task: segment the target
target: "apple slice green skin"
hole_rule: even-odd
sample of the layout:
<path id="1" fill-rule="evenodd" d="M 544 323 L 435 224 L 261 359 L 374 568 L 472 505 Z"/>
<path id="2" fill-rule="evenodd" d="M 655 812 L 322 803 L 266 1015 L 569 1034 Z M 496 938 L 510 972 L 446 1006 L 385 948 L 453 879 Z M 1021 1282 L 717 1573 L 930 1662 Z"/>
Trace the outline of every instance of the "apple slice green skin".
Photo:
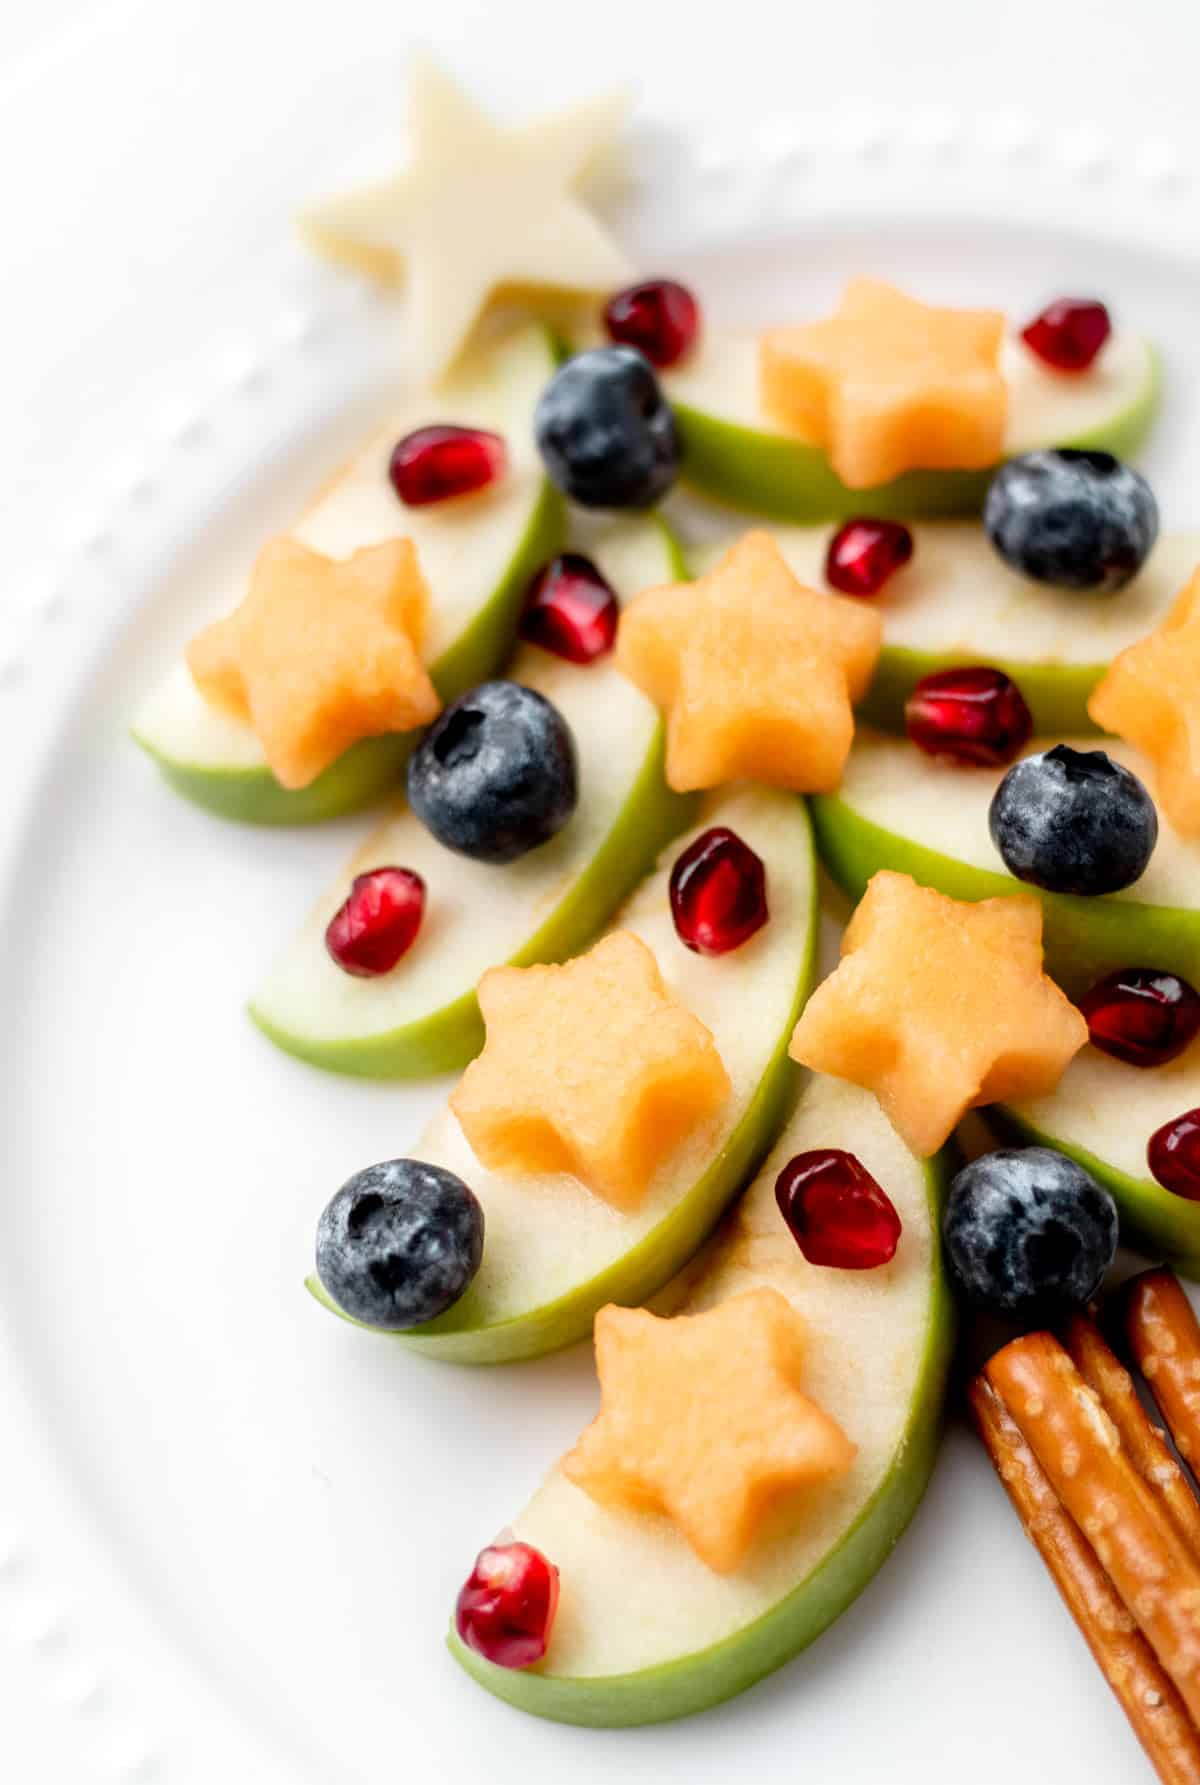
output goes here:
<path id="1" fill-rule="evenodd" d="M 811 889 L 802 919 L 803 945 L 795 962 L 795 989 L 762 1075 L 736 1124 L 708 1165 L 643 1237 L 599 1271 L 550 1300 L 497 1321 L 477 1306 L 476 1286 L 441 1317 L 419 1328 L 381 1335 L 429 1356 L 459 1364 L 500 1364 L 539 1356 L 570 1345 L 590 1333 L 596 1310 L 610 1302 L 639 1306 L 664 1286 L 699 1248 L 731 1199 L 772 1142 L 794 1096 L 798 1074 L 787 1053 L 792 1030 L 813 984 L 818 931 L 817 886 L 810 825 L 804 818 L 801 831 L 803 859 L 791 864 L 796 881 L 807 872 Z M 343 1319 L 348 1319 L 313 1275 L 305 1283 L 316 1301 Z M 767 861 L 768 877 L 788 871 L 785 864 Z M 665 880 L 670 863 L 664 862 L 657 874 Z"/>
<path id="2" fill-rule="evenodd" d="M 497 1667 L 466 1646 L 452 1627 L 447 1639 L 452 1656 L 483 1688 L 525 1712 L 554 1721 L 596 1727 L 623 1727 L 669 1721 L 700 1712 L 735 1696 L 788 1661 L 817 1639 L 867 1586 L 897 1544 L 921 1501 L 938 1453 L 944 1400 L 955 1338 L 955 1312 L 940 1260 L 940 1215 L 945 1185 L 959 1162 L 952 1148 L 922 1165 L 932 1242 L 925 1336 L 910 1403 L 909 1415 L 885 1473 L 853 1522 L 805 1578 L 761 1616 L 711 1646 L 636 1672 L 585 1677 L 559 1675 L 536 1668 L 521 1671 Z M 854 1131 L 830 1137 L 830 1142 L 854 1150 Z M 764 1174 L 786 1150 L 787 1134 Z"/>

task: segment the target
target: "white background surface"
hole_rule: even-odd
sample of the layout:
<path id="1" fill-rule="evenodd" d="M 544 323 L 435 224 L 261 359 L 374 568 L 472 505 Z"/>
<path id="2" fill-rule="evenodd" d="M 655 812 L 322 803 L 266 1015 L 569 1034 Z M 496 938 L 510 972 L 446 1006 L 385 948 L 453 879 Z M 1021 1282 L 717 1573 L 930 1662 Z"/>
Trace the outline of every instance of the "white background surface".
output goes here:
<path id="1" fill-rule="evenodd" d="M 52 0 L 12 7 L 0 16 L 0 200 L 5 246 L 0 296 L 0 507 L 6 551 L 1 598 L 13 607 L 47 592 L 68 543 L 102 527 L 143 477 L 178 476 L 178 465 L 147 463 L 139 444 L 179 415 L 227 342 L 232 377 L 252 324 L 281 312 L 280 237 L 296 199 L 332 178 L 360 143 L 385 138 L 396 115 L 402 45 L 419 33 L 503 109 L 532 110 L 621 77 L 637 84 L 646 116 L 702 118 L 721 136 L 764 113 L 836 106 L 869 125 L 873 106 L 1014 114 L 1132 141 L 1160 135 L 1200 170 L 1195 94 L 1200 25 L 1192 0 L 1089 5 L 1010 0 L 996 12 L 965 0 L 793 7 L 743 0 L 698 27 L 698 8 L 625 3 L 582 11 L 529 0 L 413 7 L 343 0 L 334 5 Z M 805 1664 L 804 1693 L 840 1698 L 854 1733 L 885 1718 L 892 1780 L 1074 1776 L 1062 1716 L 1078 1720 L 1092 1778 L 1128 1779 L 1141 1764 L 1076 1640 L 1002 1506 L 979 1525 L 959 1518 L 962 1494 L 995 1495 L 986 1470 L 958 1435 L 912 1535 L 877 1585 Z M 29 1784 L 134 1777 L 144 1739 L 150 1780 L 158 1728 L 187 1750 L 176 1702 L 145 1703 L 144 1682 L 123 1678 L 120 1632 L 104 1630 L 99 1604 L 61 1618 L 63 1579 L 47 1532 L 34 1561 L 0 1529 L 0 1747 Z M 571 1365 L 546 1365 L 547 1400 L 530 1407 L 515 1377 L 498 1388 L 480 1440 L 500 1447 L 519 1418 L 521 1457 L 497 1470 L 513 1493 L 560 1438 Z M 669 1730 L 609 1741 L 604 1764 L 637 1779 L 684 1777 L 705 1742 L 702 1723 L 683 1742 Z M 267 1441 L 226 1489 L 265 1530 L 291 1498 L 320 1498 L 324 1456 L 304 1482 L 271 1472 Z M 249 1704 L 286 1718 L 289 1654 L 281 1650 L 255 1675 L 256 1630 L 238 1627 L 229 1641 Z M 520 1778 L 515 1720 L 499 1711 L 482 1719 L 478 1777 Z M 752 1751 L 764 1718 L 784 1727 L 794 1670 L 737 1706 L 729 1729 Z M 257 1587 L 275 1586 L 303 1653 L 305 1557 L 270 1553 Z M 404 1682 L 397 1679 L 396 1747 L 382 1760 L 388 1776 L 437 1775 L 436 1747 L 408 1747 Z M 137 1553 L 182 1576 L 204 1565 L 188 1531 L 162 1523 Z M 331 1506 L 357 1505 L 368 1543 L 372 1521 L 389 1516 L 386 1472 L 364 1458 L 362 1474 Z M 187 1332 L 188 1393 L 203 1395 L 206 1325 L 232 1317 L 217 1288 Z M 337 1730 L 327 1722 L 291 1777 L 341 1782 Z M 396 1417 L 394 1360 L 379 1358 L 360 1387 L 382 1423 Z M 546 1779 L 571 1772 L 580 1738 L 551 1730 L 537 1748 Z M 88 1340 L 66 1317 L 58 1389 L 70 1399 L 89 1378 L 74 1367 Z M 245 1435 L 255 1410 L 197 1402 L 197 1425 Z M 191 829 L 163 799 L 150 828 L 169 852 Z M 316 288 L 298 250 L 282 272 L 284 303 Z M 471 1496 L 455 1487 L 444 1515 L 465 1555 Z M 186 1589 L 171 1604 L 200 1649 L 213 1640 Z M 421 1373 L 420 1405 L 436 1419 L 435 1395 L 469 1396 Z M 277 1356 L 281 1397 L 299 1404 L 295 1357 Z M 822 1782 L 881 1777 L 855 1764 L 851 1747 L 839 1772 L 825 1761 Z M 60 1136 L 60 1162 L 82 1156 L 88 1178 L 89 1134 Z M 779 1778 L 806 1773 L 804 1723 L 798 1711 L 794 1753 Z M 975 1706 L 967 1724 L 939 1699 L 939 1679 Z M 136 1707 L 131 1730 L 106 1716 L 106 1694 Z M 1042 1727 L 1054 1774 L 1041 1772 L 1027 1732 Z M 4 1197 L 36 1199 L 38 1187 L 4 1172 Z M 445 1719 L 457 1719 L 463 1687 L 447 1668 Z M 97 697 L 115 720 L 127 685 L 111 683 Z M 267 1082 L 286 1097 L 292 1069 L 271 1060 Z M 444 1514 L 432 1471 L 422 1493 L 431 1520 Z M 38 1027 L 47 1076 L 55 1073 L 51 1024 Z M 214 875 L 233 867 L 233 839 L 215 848 Z M 314 1674 L 305 1677 L 312 1726 L 321 1727 Z M 995 1694 L 971 1690 L 974 1656 Z M 84 1701 L 97 1666 L 94 1711 L 64 1708 Z M 84 991 L 103 998 L 109 983 L 100 969 Z M 1009 1620 L 1003 1645 L 994 1641 L 997 1606 Z M 247 981 L 250 944 L 228 980 Z M 1022 209 L 1020 166 L 1013 167 L 1014 211 Z M 1029 1652 L 1014 1604 L 1028 1605 Z M 254 1388 L 270 1393 L 270 1375 L 256 1368 Z M 318 1328 L 313 1358 L 335 1342 Z M 127 1339 L 154 1348 L 145 1324 Z M 103 1425 L 87 1434 L 102 1456 Z"/>

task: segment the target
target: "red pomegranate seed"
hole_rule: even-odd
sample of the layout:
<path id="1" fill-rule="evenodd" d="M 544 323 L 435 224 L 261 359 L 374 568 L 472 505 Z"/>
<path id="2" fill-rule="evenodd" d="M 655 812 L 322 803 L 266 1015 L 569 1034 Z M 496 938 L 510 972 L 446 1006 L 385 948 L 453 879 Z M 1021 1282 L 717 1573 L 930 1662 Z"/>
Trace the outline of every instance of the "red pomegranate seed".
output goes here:
<path id="1" fill-rule="evenodd" d="M 1200 996 L 1191 985 L 1174 974 L 1151 968 L 1120 969 L 1094 985 L 1081 1000 L 1079 1007 L 1088 1022 L 1091 1044 L 1125 1063 L 1140 1067 L 1154 1067 L 1176 1058 L 1200 1032 Z"/>
<path id="2" fill-rule="evenodd" d="M 419 875 L 405 868 L 386 866 L 356 876 L 348 896 L 328 924 L 325 934 L 326 949 L 337 965 L 347 973 L 359 977 L 377 977 L 391 971 L 413 944 L 421 924 L 425 901 L 425 884 Z"/>
<path id="3" fill-rule="evenodd" d="M 524 1668 L 545 1656 L 555 1617 L 559 1595 L 559 1572 L 538 1549 L 518 1541 L 482 1549 L 467 1581 L 459 1592 L 456 1605 L 456 1627 L 462 1642 L 489 1661 L 505 1668 Z"/>
<path id="4" fill-rule="evenodd" d="M 616 594 L 590 559 L 578 553 L 565 553 L 550 560 L 536 576 L 530 587 L 519 628 L 521 638 L 576 664 L 587 664 L 610 652 L 615 641 L 619 612 Z"/>
<path id="5" fill-rule="evenodd" d="M 500 478 L 507 467 L 507 450 L 503 439 L 497 434 L 480 429 L 441 425 L 422 428 L 402 438 L 394 447 L 389 464 L 389 478 L 400 500 L 409 507 L 425 506 L 481 490 Z"/>
<path id="6" fill-rule="evenodd" d="M 1022 330 L 1022 338 L 1033 352 L 1045 363 L 1059 371 L 1082 372 L 1090 367 L 1111 333 L 1111 321 L 1106 307 L 1097 300 L 1064 299 L 1054 301 Z"/>
<path id="7" fill-rule="evenodd" d="M 1147 1160 L 1154 1178 L 1171 1193 L 1189 1200 L 1200 1201 L 1200 1107 L 1186 1112 L 1159 1128 L 1151 1137 L 1147 1147 Z"/>
<path id="8" fill-rule="evenodd" d="M 615 293 L 604 309 L 604 324 L 611 340 L 636 348 L 656 367 L 665 368 L 678 362 L 693 344 L 699 325 L 699 307 L 692 293 L 677 281 L 653 278 Z"/>
<path id="9" fill-rule="evenodd" d="M 934 673 L 919 680 L 906 702 L 906 726 L 909 739 L 927 754 L 976 765 L 997 766 L 1011 762 L 1029 740 L 1033 727 L 1032 716 L 1016 684 L 1005 673 L 989 667 L 967 667 Z"/>
<path id="10" fill-rule="evenodd" d="M 830 585 L 841 593 L 862 597 L 874 596 L 895 572 L 912 559 L 914 548 L 913 537 L 908 528 L 901 523 L 858 516 L 844 523 L 831 539 L 826 556 L 825 575 Z"/>
<path id="11" fill-rule="evenodd" d="M 893 1259 L 902 1231 L 901 1219 L 886 1192 L 853 1154 L 837 1149 L 817 1149 L 797 1155 L 785 1167 L 776 1181 L 776 1200 L 783 1218 L 805 1258 L 812 1264 L 848 1270 L 874 1269 Z"/>
<path id="12" fill-rule="evenodd" d="M 679 937 L 690 950 L 708 956 L 722 955 L 738 948 L 768 921 L 764 863 L 730 828 L 719 826 L 707 830 L 678 857 L 671 872 L 669 891 L 673 921 Z"/>

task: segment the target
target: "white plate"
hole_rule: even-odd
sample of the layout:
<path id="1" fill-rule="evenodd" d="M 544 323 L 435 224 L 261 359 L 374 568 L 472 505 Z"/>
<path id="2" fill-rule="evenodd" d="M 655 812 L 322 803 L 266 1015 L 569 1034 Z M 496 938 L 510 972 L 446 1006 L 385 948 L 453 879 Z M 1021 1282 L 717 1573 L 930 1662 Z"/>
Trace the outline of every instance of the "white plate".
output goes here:
<path id="1" fill-rule="evenodd" d="M 85 1765 L 114 1780 L 363 1782 L 381 1777 L 587 1785 L 782 1779 L 1004 1782 L 1014 1775 L 1123 1785 L 1143 1768 L 1133 1741 L 972 1440 L 955 1430 L 918 1521 L 876 1583 L 811 1653 L 735 1703 L 689 1724 L 611 1735 L 525 1721 L 472 1687 L 440 1643 L 455 1589 L 472 1558 L 590 1413 L 595 1391 L 586 1351 L 507 1371 L 462 1372 L 419 1361 L 330 1320 L 302 1292 L 317 1210 L 360 1164 L 401 1151 L 438 1091 L 350 1083 L 312 1073 L 273 1051 L 241 1012 L 267 954 L 345 853 L 361 822 L 289 835 L 226 827 L 172 798 L 123 734 L 138 696 L 189 631 L 222 567 L 275 527 L 383 406 L 394 318 L 388 306 L 315 276 L 305 306 L 250 318 L 243 349 L 215 360 L 170 434 L 145 442 L 156 480 L 140 489 L 135 457 L 127 499 L 75 551 L 36 567 L 41 600 L 4 646 L 0 719 L 13 800 L 2 815 L 5 880 L 0 966 L 6 1166 L 0 1220 L 0 1409 L 11 1437 L 0 1462 L 0 1627 L 55 1720 L 77 1716 Z M 840 125 L 783 123 L 724 145 L 649 133 L 627 231 L 644 259 L 694 280 L 714 313 L 743 319 L 819 312 L 848 274 L 871 270 L 940 297 L 1031 309 L 1060 290 L 1097 291 L 1168 353 L 1168 405 L 1148 458 L 1169 526 L 1195 525 L 1199 391 L 1194 371 L 1197 203 L 1167 163 L 974 120 L 896 118 L 848 136 Z"/>

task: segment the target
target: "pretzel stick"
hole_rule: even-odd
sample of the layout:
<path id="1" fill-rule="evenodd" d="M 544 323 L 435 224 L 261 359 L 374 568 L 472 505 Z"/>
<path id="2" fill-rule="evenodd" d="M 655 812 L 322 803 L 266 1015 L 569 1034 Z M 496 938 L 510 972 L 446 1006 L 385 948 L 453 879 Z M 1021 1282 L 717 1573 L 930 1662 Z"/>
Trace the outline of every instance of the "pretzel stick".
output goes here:
<path id="1" fill-rule="evenodd" d="M 1200 1505 L 1159 1427 L 1150 1419 L 1138 1397 L 1133 1381 L 1091 1320 L 1077 1314 L 1069 1321 L 1064 1338 L 1065 1346 L 1081 1375 L 1098 1396 L 1117 1429 L 1130 1460 L 1144 1480 L 1161 1499 L 1195 1556 L 1200 1559 Z"/>
<path id="2" fill-rule="evenodd" d="M 968 1404 L 984 1444 L 1026 1532 L 1034 1544 L 1140 1742 L 1165 1785 L 1200 1785 L 1200 1738 L 1179 1695 L 1122 1602 L 1087 1541 L 1063 1507 L 1014 1420 L 990 1383 L 980 1376 L 967 1388 Z"/>
<path id="3" fill-rule="evenodd" d="M 1122 1448 L 1117 1429 L 1058 1342 L 1048 1333 L 1035 1333 L 1011 1342 L 987 1364 L 985 1376 L 1003 1399 L 1067 1512 L 1074 1518 L 1183 1699 L 1194 1722 L 1200 1721 L 1200 1566 L 1158 1498 L 1149 1490 Z"/>
<path id="4" fill-rule="evenodd" d="M 1200 1325 L 1178 1280 L 1167 1270 L 1155 1269 L 1135 1279 L 1129 1287 L 1126 1309 L 1126 1330 L 1133 1354 L 1165 1419 L 1180 1455 L 1190 1464 L 1200 1465 Z"/>

